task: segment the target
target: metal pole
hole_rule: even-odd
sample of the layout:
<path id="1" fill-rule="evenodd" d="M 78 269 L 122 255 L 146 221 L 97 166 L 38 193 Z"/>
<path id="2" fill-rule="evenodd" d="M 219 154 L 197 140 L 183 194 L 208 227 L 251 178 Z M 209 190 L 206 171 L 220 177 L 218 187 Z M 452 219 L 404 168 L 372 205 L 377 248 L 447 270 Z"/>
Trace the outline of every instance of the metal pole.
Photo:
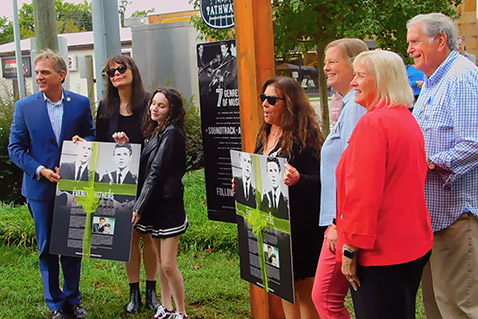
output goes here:
<path id="1" fill-rule="evenodd" d="M 118 0 L 105 0 L 103 4 L 104 21 L 106 21 L 105 27 L 106 37 L 106 57 L 108 58 L 121 53 L 121 49 L 120 28 L 121 28 L 119 11 L 118 4 Z"/>
<path id="2" fill-rule="evenodd" d="M 17 75 L 19 91 L 19 96 L 21 100 L 25 97 L 25 86 L 23 72 L 23 64 L 21 48 L 20 39 L 21 41 L 20 34 L 19 21 L 17 0 L 13 0 L 13 15 L 14 19 L 13 24 L 14 30 L 15 48 L 15 52 L 17 71 Z"/>
<path id="3" fill-rule="evenodd" d="M 100 101 L 103 97 L 105 89 L 106 80 L 103 74 L 105 63 L 107 58 L 121 53 L 121 46 L 119 30 L 119 13 L 117 0 L 92 0 L 92 11 L 94 40 L 95 56 L 96 90 L 97 101 Z"/>
<path id="4" fill-rule="evenodd" d="M 106 55 L 105 22 L 103 18 L 103 5 L 102 0 L 92 0 L 92 16 L 94 41 L 95 69 L 96 89 L 97 101 L 101 100 L 104 94 L 105 88 L 105 79 L 103 75 L 103 71 L 105 66 Z"/>

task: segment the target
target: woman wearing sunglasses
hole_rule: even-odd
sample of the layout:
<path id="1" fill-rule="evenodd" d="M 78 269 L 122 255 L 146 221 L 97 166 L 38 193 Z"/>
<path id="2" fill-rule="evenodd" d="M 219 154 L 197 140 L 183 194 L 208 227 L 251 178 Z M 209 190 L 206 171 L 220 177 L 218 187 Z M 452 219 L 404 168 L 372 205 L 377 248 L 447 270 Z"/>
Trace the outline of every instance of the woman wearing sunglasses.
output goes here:
<path id="1" fill-rule="evenodd" d="M 287 319 L 316 319 L 318 316 L 311 297 L 314 276 L 325 229 L 318 226 L 319 206 L 319 198 L 316 193 L 320 190 L 319 163 L 321 145 L 324 139 L 315 120 L 315 114 L 304 91 L 295 79 L 284 77 L 274 77 L 265 82 L 260 97 L 263 109 L 264 121 L 258 134 L 255 152 L 262 155 L 285 157 L 288 161 L 282 181 L 289 187 L 291 232 L 296 299 L 296 304 L 291 304 L 283 299 L 282 304 Z"/>
<path id="2" fill-rule="evenodd" d="M 116 55 L 106 61 L 105 73 L 110 77 L 107 82 L 106 93 L 98 108 L 96 124 L 98 141 L 124 143 L 126 142 L 144 144 L 144 139 L 142 131 L 142 124 L 147 110 L 150 95 L 145 91 L 138 68 L 133 59 L 124 55 Z M 126 313 L 131 314 L 139 311 L 142 305 L 139 286 L 141 258 L 140 240 L 143 239 L 143 259 L 146 276 L 146 307 L 153 310 L 159 306 L 155 288 L 158 269 L 157 254 L 153 244 L 151 234 L 140 234 L 137 230 L 133 230 L 130 262 L 126 263 L 126 270 L 130 288 L 130 300 L 126 307 Z"/>
<path id="3" fill-rule="evenodd" d="M 366 109 L 354 101 L 355 93 L 351 84 L 353 77 L 352 61 L 360 53 L 368 50 L 365 42 L 359 39 L 345 38 L 333 41 L 326 46 L 324 71 L 328 79 L 328 85 L 333 88 L 334 92 L 343 96 L 341 112 L 336 124 L 331 131 L 323 145 L 321 152 L 321 205 L 319 221 L 319 225 L 328 227 L 324 239 L 317 268 L 312 296 L 321 319 L 348 319 L 350 316 L 344 304 L 344 300 L 350 286 L 341 271 L 341 264 L 336 261 L 337 230 L 333 222 L 336 215 L 336 184 L 335 171 L 340 158 L 359 119 L 366 113 Z"/>

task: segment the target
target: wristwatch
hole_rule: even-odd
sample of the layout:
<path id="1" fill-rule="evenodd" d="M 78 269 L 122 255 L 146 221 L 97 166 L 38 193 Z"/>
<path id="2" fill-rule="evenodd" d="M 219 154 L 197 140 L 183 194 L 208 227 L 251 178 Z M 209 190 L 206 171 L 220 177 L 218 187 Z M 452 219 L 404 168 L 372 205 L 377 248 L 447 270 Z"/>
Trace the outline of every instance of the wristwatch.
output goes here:
<path id="1" fill-rule="evenodd" d="M 356 252 L 351 250 L 350 249 L 345 247 L 344 245 L 343 248 L 343 255 L 348 258 L 350 259 L 354 259 L 356 255 Z"/>

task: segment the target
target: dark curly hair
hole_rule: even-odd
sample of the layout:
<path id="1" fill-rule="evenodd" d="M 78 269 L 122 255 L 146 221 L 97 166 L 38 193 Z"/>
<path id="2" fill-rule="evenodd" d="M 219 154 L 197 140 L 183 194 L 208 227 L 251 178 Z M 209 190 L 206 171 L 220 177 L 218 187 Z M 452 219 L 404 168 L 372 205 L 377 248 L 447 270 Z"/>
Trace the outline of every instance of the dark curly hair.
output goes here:
<path id="1" fill-rule="evenodd" d="M 143 133 L 146 138 L 150 138 L 154 135 L 158 133 L 165 128 L 170 125 L 174 125 L 180 128 L 184 136 L 185 132 L 185 126 L 184 128 L 185 119 L 185 111 L 181 94 L 174 88 L 163 88 L 158 89 L 152 93 L 150 100 L 148 105 L 150 106 L 154 97 L 157 93 L 161 93 L 165 95 L 166 98 L 169 102 L 169 111 L 167 115 L 163 121 L 159 124 L 151 119 L 151 111 L 149 106 L 144 120 Z"/>
<path id="2" fill-rule="evenodd" d="M 315 119 L 315 112 L 311 106 L 308 97 L 296 80 L 288 77 L 279 76 L 268 79 L 264 84 L 262 90 L 263 94 L 268 86 L 272 86 L 281 92 L 285 100 L 285 107 L 281 117 L 282 141 L 280 155 L 293 154 L 293 148 L 298 147 L 299 152 L 305 149 L 309 149 L 314 157 L 320 160 L 320 152 L 324 139 L 317 122 Z M 271 124 L 263 122 L 257 137 L 257 144 L 265 147 L 271 128 Z"/>
<path id="3" fill-rule="evenodd" d="M 115 55 L 107 60 L 105 64 L 106 65 L 104 71 L 108 72 L 114 63 L 120 64 L 130 68 L 132 72 L 132 94 L 130 102 L 131 112 L 134 114 L 141 114 L 142 109 L 146 103 L 146 101 L 150 96 L 145 92 L 139 70 L 135 62 L 131 57 L 124 55 Z M 103 118 L 110 119 L 117 110 L 116 108 L 119 104 L 120 100 L 117 88 L 112 84 L 111 80 L 108 80 L 106 86 L 106 91 L 102 101 L 103 110 L 101 114 L 99 114 L 99 118 Z"/>

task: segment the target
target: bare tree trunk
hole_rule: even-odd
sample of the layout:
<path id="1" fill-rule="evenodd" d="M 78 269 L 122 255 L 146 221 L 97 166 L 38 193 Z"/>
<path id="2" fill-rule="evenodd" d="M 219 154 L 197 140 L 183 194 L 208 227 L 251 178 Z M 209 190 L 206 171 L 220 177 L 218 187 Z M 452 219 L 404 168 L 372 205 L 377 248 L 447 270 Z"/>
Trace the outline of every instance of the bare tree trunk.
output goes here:
<path id="1" fill-rule="evenodd" d="M 329 134 L 330 128 L 329 114 L 328 99 L 328 94 L 326 77 L 323 71 L 324 63 L 324 55 L 325 57 L 324 50 L 326 45 L 329 41 L 324 40 L 316 45 L 317 50 L 318 66 L 318 76 L 319 90 L 321 110 L 321 121 L 320 125 L 322 132 L 325 138 Z"/>

